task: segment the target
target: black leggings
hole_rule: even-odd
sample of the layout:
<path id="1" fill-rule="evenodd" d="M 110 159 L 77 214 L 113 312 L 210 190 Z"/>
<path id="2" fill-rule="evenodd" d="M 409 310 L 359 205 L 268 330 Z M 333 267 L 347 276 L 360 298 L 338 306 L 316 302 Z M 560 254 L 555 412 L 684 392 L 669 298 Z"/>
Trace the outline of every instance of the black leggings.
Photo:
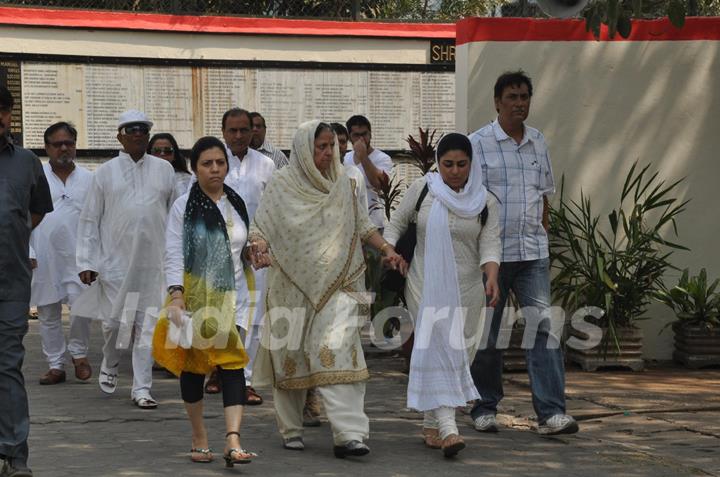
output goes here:
<path id="1" fill-rule="evenodd" d="M 223 399 L 223 406 L 226 407 L 237 405 L 244 405 L 246 402 L 246 385 L 244 373 L 244 369 L 240 369 L 228 370 L 218 367 L 218 371 L 222 389 Z M 180 381 L 181 395 L 184 402 L 190 403 L 194 403 L 203 399 L 204 386 L 205 376 L 203 375 L 183 371 L 180 376 Z"/>

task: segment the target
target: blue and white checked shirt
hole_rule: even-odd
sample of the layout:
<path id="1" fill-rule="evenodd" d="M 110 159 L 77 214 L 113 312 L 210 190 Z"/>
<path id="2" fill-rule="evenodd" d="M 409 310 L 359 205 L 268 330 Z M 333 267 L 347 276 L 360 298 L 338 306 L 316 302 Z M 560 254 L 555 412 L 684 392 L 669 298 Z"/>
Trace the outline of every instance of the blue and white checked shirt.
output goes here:
<path id="1" fill-rule="evenodd" d="M 556 190 L 550 161 L 544 137 L 539 131 L 526 125 L 523 139 L 519 145 L 505 132 L 496 120 L 468 136 L 473 146 L 474 160 L 482 165 L 483 181 L 487 188 L 498 197 L 500 204 L 499 216 L 500 232 L 503 245 L 502 262 L 514 262 L 541 259 L 549 256 L 547 233 L 542 226 L 543 196 L 553 194 Z"/>

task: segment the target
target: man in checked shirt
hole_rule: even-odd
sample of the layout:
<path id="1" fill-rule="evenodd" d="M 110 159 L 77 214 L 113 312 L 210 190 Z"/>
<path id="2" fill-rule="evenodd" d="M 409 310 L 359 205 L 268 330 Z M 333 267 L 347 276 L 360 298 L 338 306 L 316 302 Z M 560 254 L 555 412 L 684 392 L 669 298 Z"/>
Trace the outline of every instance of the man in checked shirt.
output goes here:
<path id="1" fill-rule="evenodd" d="M 576 433 L 579 429 L 576 421 L 566 414 L 564 392 L 564 367 L 559 335 L 552 327 L 550 311 L 550 284 L 548 236 L 548 195 L 555 193 L 555 185 L 544 136 L 537 130 L 524 124 L 528 116 L 532 94 L 532 81 L 523 71 L 505 73 L 497 79 L 494 90 L 494 101 L 498 115 L 496 120 L 470 135 L 474 157 L 483 169 L 483 180 L 487 188 L 498 197 L 500 204 L 500 224 L 503 249 L 499 275 L 500 299 L 493 313 L 487 344 L 478 351 L 471 367 L 472 375 L 481 398 L 474 405 L 472 415 L 476 430 L 483 432 L 497 432 L 496 412 L 498 403 L 503 398 L 502 377 L 503 360 L 501 351 L 496 345 L 508 294 L 512 290 L 519 301 L 526 324 L 526 331 L 534 332 L 534 344 L 525 352 L 530 379 L 533 405 L 538 419 L 538 433 L 547 435 Z"/>

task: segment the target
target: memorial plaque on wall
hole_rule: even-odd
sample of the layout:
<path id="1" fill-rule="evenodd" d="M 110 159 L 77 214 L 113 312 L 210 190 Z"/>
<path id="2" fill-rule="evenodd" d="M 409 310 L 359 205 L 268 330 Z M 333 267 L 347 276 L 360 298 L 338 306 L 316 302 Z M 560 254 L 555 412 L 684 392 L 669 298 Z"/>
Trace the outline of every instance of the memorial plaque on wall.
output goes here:
<path id="1" fill-rule="evenodd" d="M 416 85 L 419 72 L 368 72 L 368 107 L 367 114 L 368 118 L 373 125 L 372 132 L 373 143 L 378 147 L 397 149 L 402 147 L 402 141 L 408 134 L 408 126 L 415 124 L 413 110 L 414 97 L 419 93 Z"/>
<path id="2" fill-rule="evenodd" d="M 12 112 L 10 129 L 16 144 L 23 145 L 22 108 L 23 110 L 21 67 L 20 62 L 16 61 L 0 61 L 0 84 L 6 86 L 12 95 L 14 100 L 14 106 Z"/>
<path id="3" fill-rule="evenodd" d="M 302 122 L 313 118 L 306 115 L 304 84 L 304 74 L 289 70 L 258 70 L 257 75 L 256 98 L 256 108 L 269 122 L 268 127 L 271 140 L 280 145 L 288 145 L 292 143 L 294 132 L 290 125 L 294 125 L 296 129 Z"/>
<path id="4" fill-rule="evenodd" d="M 197 138 L 203 135 L 221 136 L 221 117 L 228 108 L 238 107 L 263 113 L 268 127 L 267 138 L 278 147 L 289 149 L 299 123 L 313 119 L 343 123 L 353 114 L 365 114 L 373 125 L 373 146 L 383 149 L 405 149 L 407 134 L 417 134 L 417 127 L 436 129 L 441 133 L 454 130 L 454 74 L 429 72 L 353 71 L 288 69 L 177 67 L 40 63 L 22 63 L 23 126 L 26 147 L 43 148 L 43 131 L 54 122 L 62 120 L 73 122 L 79 129 L 78 147 L 82 149 L 117 149 L 117 119 L 120 113 L 131 108 L 144 110 L 155 124 L 152 132 L 169 132 L 175 135 L 182 148 L 189 148 Z"/>
<path id="5" fill-rule="evenodd" d="M 202 112 L 202 135 L 221 136 L 222 114 L 232 107 L 239 107 L 252 111 L 255 105 L 255 70 L 240 68 L 195 68 L 194 73 L 199 79 L 199 95 L 193 95 L 199 100 L 198 110 Z"/>
<path id="6" fill-rule="evenodd" d="M 454 74 L 442 73 L 420 73 L 420 102 L 419 119 L 418 124 L 423 125 L 431 125 L 439 131 L 446 132 L 454 131 L 455 125 L 455 81 Z"/>
<path id="7" fill-rule="evenodd" d="M 86 105 L 85 118 L 87 137 L 86 147 L 90 149 L 111 149 L 120 147 L 117 138 L 117 124 L 119 115 L 127 109 L 143 109 L 145 100 L 144 91 L 144 76 L 142 67 L 119 65 L 84 65 L 84 96 Z"/>
<path id="8" fill-rule="evenodd" d="M 24 106 L 23 117 L 24 142 L 26 147 L 35 148 L 44 148 L 44 131 L 52 124 L 59 121 L 69 121 L 74 124 L 79 133 L 78 146 L 83 148 L 86 144 L 86 132 L 84 101 L 84 66 L 75 64 L 64 64 L 22 63 L 23 101 Z"/>
<path id="9" fill-rule="evenodd" d="M 144 103 L 142 110 L 153 114 L 149 117 L 154 123 L 153 132 L 171 132 L 179 143 L 189 147 L 193 144 L 195 137 L 193 125 L 193 98 L 192 69 L 188 67 L 184 68 L 150 67 L 146 65 L 143 69 Z"/>

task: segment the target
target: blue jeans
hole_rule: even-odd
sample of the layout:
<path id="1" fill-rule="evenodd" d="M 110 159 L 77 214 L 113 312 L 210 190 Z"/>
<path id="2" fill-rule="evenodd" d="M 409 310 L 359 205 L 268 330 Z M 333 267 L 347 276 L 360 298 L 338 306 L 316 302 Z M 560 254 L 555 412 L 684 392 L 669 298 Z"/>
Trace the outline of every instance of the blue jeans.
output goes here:
<path id="1" fill-rule="evenodd" d="M 483 415 L 496 414 L 498 404 L 504 395 L 502 381 L 503 359 L 503 350 L 496 347 L 506 301 L 511 289 L 515 293 L 526 322 L 526 331 L 533 331 L 537 327 L 534 344 L 526 349 L 526 359 L 532 395 L 533 407 L 541 425 L 551 416 L 565 413 L 564 380 L 564 367 L 563 356 L 558 337 L 551 333 L 550 310 L 550 291 L 549 258 L 517 262 L 503 262 L 500 267 L 498 281 L 500 292 L 500 299 L 494 310 L 486 345 L 480 347 L 471 366 L 471 374 L 481 398 L 476 402 L 471 413 L 473 419 Z"/>
<path id="2" fill-rule="evenodd" d="M 9 301 L 0 301 L 0 402 L 2 406 L 0 413 L 0 455 L 12 460 L 14 466 L 22 468 L 27 464 L 28 452 L 27 438 L 29 431 L 29 418 L 28 401 L 21 369 L 25 352 L 23 344 L 23 339 L 28 330 L 28 319 L 29 307 L 27 302 Z"/>

